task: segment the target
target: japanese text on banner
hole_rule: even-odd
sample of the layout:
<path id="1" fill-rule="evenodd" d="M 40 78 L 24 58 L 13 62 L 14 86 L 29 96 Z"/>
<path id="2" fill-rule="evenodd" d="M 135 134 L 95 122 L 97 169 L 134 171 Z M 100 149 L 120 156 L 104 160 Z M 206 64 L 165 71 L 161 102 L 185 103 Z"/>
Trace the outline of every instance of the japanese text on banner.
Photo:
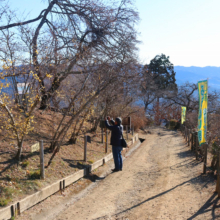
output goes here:
<path id="1" fill-rule="evenodd" d="M 182 106 L 181 107 L 181 111 L 182 109 L 181 114 L 181 124 L 183 124 L 185 122 L 186 118 L 186 107 Z"/>
<path id="2" fill-rule="evenodd" d="M 207 124 L 207 117 L 208 99 L 208 81 L 206 80 L 204 81 L 202 81 L 198 82 L 199 101 L 199 107 L 198 124 L 198 135 L 199 145 L 206 143 Z"/>

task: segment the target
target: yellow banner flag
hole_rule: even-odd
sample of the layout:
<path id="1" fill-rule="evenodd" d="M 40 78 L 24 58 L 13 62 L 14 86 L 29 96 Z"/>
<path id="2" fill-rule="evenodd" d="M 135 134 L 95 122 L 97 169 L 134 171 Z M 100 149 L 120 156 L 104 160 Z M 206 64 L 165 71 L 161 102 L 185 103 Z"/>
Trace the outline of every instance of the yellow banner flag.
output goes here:
<path id="1" fill-rule="evenodd" d="M 186 107 L 182 106 L 181 107 L 181 111 L 182 109 L 181 114 L 181 124 L 183 124 L 185 122 L 186 118 Z"/>
<path id="2" fill-rule="evenodd" d="M 206 143 L 207 124 L 207 117 L 208 99 L 208 82 L 209 81 L 206 80 L 198 82 L 199 101 L 199 107 L 198 124 L 198 135 L 199 145 Z"/>

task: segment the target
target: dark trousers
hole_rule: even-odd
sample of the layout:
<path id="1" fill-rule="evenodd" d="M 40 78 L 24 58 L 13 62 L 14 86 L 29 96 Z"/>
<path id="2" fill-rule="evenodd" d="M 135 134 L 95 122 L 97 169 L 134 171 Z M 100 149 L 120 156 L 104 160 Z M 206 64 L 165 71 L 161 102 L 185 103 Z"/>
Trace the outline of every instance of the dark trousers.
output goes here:
<path id="1" fill-rule="evenodd" d="M 122 152 L 122 147 L 118 146 L 112 146 L 112 151 L 115 165 L 115 169 L 122 170 L 123 163 L 122 159 L 121 150 Z"/>

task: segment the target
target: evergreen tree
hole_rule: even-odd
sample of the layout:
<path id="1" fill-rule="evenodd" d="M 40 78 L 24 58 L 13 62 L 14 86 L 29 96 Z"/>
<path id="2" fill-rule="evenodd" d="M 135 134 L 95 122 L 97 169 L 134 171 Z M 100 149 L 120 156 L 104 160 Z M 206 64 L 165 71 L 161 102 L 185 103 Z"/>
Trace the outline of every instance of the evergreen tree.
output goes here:
<path id="1" fill-rule="evenodd" d="M 155 56 L 155 58 L 151 60 L 149 65 L 148 66 L 148 71 L 150 75 L 151 75 L 155 85 L 155 92 L 157 93 L 157 97 L 159 98 L 172 95 L 177 92 L 177 88 L 175 76 L 174 68 L 173 64 L 169 61 L 169 56 L 167 56 L 163 54 Z"/>

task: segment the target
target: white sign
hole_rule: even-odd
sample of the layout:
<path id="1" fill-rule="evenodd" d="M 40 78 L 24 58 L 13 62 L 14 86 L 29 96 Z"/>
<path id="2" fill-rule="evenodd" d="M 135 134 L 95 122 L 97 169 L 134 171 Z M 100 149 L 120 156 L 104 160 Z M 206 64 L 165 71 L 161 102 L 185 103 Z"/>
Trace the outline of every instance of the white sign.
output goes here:
<path id="1" fill-rule="evenodd" d="M 39 143 L 38 141 L 37 143 L 31 146 L 31 152 L 39 151 L 40 148 Z"/>

